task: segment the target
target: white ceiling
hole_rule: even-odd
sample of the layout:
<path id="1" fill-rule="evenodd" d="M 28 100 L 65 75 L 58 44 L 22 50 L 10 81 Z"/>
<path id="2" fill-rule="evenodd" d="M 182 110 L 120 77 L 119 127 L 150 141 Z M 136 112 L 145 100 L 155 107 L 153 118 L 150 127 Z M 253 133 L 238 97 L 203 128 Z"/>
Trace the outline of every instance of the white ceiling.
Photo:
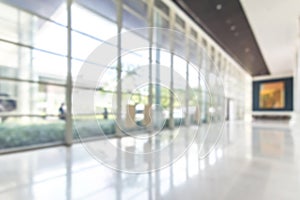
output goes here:
<path id="1" fill-rule="evenodd" d="M 300 0 L 240 0 L 251 27 L 266 63 L 270 71 L 271 75 L 281 75 L 292 74 L 293 70 L 296 65 L 296 58 L 297 44 L 299 39 L 300 27 Z"/>

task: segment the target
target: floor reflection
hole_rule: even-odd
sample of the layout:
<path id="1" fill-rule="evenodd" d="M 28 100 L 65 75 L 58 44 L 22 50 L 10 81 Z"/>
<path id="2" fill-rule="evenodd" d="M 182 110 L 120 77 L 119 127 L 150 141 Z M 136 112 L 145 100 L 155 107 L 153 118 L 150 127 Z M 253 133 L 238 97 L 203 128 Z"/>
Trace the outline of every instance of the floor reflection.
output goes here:
<path id="1" fill-rule="evenodd" d="M 292 160 L 293 158 L 293 150 L 294 146 L 293 139 L 291 133 L 291 129 L 287 127 L 288 128 L 273 128 L 257 127 L 253 127 L 252 129 L 252 133 L 253 155 L 258 156 L 266 157 L 276 159 L 287 159 Z"/>
<path id="2" fill-rule="evenodd" d="M 153 172 L 139 174 L 129 173 L 113 170 L 98 162 L 79 144 L 69 148 L 61 147 L 4 155 L 0 157 L 0 199 L 90 199 L 113 199 L 117 200 L 138 199 L 231 199 L 296 199 L 300 196 L 299 185 L 299 164 L 297 160 L 299 153 L 300 136 L 287 126 L 278 128 L 239 123 L 227 124 L 224 128 L 222 136 L 217 144 L 205 158 L 199 159 L 199 150 L 201 146 L 211 150 L 212 140 L 217 135 L 209 135 L 207 143 L 203 144 L 197 140 L 190 147 L 188 151 L 173 164 Z M 172 143 L 165 153 L 159 154 L 153 154 L 151 158 L 141 159 L 133 155 L 129 156 L 120 153 L 120 151 L 111 152 L 112 157 L 120 169 L 123 165 L 127 169 L 148 165 L 149 169 L 173 158 L 193 137 L 187 133 L 176 142 Z M 112 139 L 112 143 L 129 152 L 140 152 L 148 149 L 159 148 L 165 144 L 166 136 L 162 139 L 156 138 L 142 144 L 133 141 L 128 138 Z M 95 141 L 99 149 L 103 148 L 101 141 Z M 174 139 L 171 133 L 168 140 Z"/>

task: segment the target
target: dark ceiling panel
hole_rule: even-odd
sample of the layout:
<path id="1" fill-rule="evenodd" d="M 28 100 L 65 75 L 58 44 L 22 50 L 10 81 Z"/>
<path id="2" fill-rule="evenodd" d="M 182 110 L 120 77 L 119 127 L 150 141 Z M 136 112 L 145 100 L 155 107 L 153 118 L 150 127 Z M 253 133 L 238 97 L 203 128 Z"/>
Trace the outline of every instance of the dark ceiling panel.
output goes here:
<path id="1" fill-rule="evenodd" d="M 248 72 L 253 76 L 270 74 L 257 43 L 239 0 L 172 0 L 178 5 L 189 15 L 222 47 Z"/>

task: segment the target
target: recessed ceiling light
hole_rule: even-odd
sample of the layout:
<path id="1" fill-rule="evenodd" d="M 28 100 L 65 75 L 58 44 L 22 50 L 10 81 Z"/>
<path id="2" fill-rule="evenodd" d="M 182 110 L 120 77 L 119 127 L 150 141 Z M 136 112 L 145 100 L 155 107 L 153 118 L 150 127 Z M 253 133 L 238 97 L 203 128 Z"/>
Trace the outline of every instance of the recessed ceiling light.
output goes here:
<path id="1" fill-rule="evenodd" d="M 226 22 L 227 24 L 231 24 L 232 23 L 230 19 L 227 19 Z"/>
<path id="2" fill-rule="evenodd" d="M 250 48 L 246 47 L 245 50 L 246 53 L 250 52 Z"/>
<path id="3" fill-rule="evenodd" d="M 230 26 L 230 30 L 232 31 L 236 30 L 236 26 L 235 25 L 231 25 L 233 26 Z"/>
<path id="4" fill-rule="evenodd" d="M 217 4 L 216 7 L 217 10 L 221 10 L 222 8 L 222 4 Z"/>

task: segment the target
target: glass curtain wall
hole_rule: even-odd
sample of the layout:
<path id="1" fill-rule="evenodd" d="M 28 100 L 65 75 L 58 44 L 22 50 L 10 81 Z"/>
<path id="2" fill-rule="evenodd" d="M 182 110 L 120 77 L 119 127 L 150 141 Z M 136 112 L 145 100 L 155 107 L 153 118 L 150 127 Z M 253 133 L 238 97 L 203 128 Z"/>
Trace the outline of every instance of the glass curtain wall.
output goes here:
<path id="1" fill-rule="evenodd" d="M 175 73 L 174 78 L 174 92 L 177 92 L 179 102 L 174 101 L 174 113 L 173 111 L 174 125 L 176 126 L 183 125 L 189 123 L 189 113 L 188 115 L 189 110 L 188 101 L 191 97 L 191 93 L 190 89 L 188 71 L 189 50 L 188 45 L 189 43 L 188 36 L 185 35 L 187 29 L 186 26 L 187 26 L 183 19 L 174 13 L 173 16 L 174 24 L 173 29 L 179 33 L 175 35 L 173 43 L 174 47 L 174 69 Z M 181 77 L 175 77 L 179 75 Z"/>
<path id="2" fill-rule="evenodd" d="M 170 41 L 166 38 L 170 37 L 167 31 L 162 31 L 170 28 L 170 8 L 163 2 L 159 0 L 154 0 L 154 14 L 153 19 L 154 27 L 162 28 L 159 30 L 154 30 L 154 34 L 153 55 L 155 56 L 154 61 L 155 65 L 152 65 L 154 87 L 153 88 L 153 104 L 152 108 L 153 118 L 153 126 L 158 129 L 162 126 L 168 126 L 169 111 L 170 103 L 170 75 L 171 55 L 169 50 L 170 48 L 170 43 L 164 41 Z M 165 77 L 168 80 L 164 80 Z"/>
<path id="3" fill-rule="evenodd" d="M 56 0 L 50 3 L 46 1 L 35 1 L 31 4 L 21 1 L 1 1 L 0 6 L 0 102 L 0 150 L 52 143 L 64 143 L 64 133 L 65 121 L 59 117 L 59 109 L 65 101 L 65 89 L 67 65 L 66 54 L 67 56 L 67 49 L 65 43 L 67 41 L 66 14 L 66 6 L 64 0 Z M 44 11 L 42 8 L 48 8 Z"/>
<path id="4" fill-rule="evenodd" d="M 201 63 L 201 68 L 200 72 L 201 72 L 200 80 L 200 84 L 202 89 L 201 94 L 201 115 L 200 113 L 202 123 L 207 123 L 208 121 L 208 114 L 209 96 L 209 92 L 207 86 L 207 81 L 209 70 L 208 68 L 209 64 L 209 57 L 205 54 L 207 54 L 207 50 L 208 46 L 207 45 L 207 41 L 204 39 L 202 39 L 201 42 L 201 50 L 200 54 L 202 58 Z"/>
<path id="5" fill-rule="evenodd" d="M 202 69 L 201 65 L 202 57 L 201 53 L 202 49 L 202 46 L 198 44 L 198 36 L 197 32 L 193 29 L 191 27 L 190 32 L 190 37 L 188 41 L 189 51 L 189 59 L 191 63 L 188 65 L 190 77 L 189 80 L 189 85 L 191 89 L 189 101 L 190 109 L 190 119 L 191 124 L 195 124 L 198 125 L 201 121 L 201 103 L 202 93 L 203 89 L 201 85 L 201 81 L 203 77 L 201 77 L 201 69 Z"/>
<path id="6" fill-rule="evenodd" d="M 176 55 L 174 55 L 174 62 L 173 60 L 174 66 L 174 80 L 177 80 L 174 84 L 174 92 L 178 95 L 174 98 L 179 98 L 177 99 L 179 100 L 174 102 L 174 109 L 173 113 L 174 123 L 175 126 L 179 126 L 183 124 L 185 116 L 184 115 L 184 111 L 185 105 L 184 105 L 186 94 L 186 67 L 187 65 L 186 60 Z"/>
<path id="7" fill-rule="evenodd" d="M 149 49 L 142 49 L 131 51 L 124 49 L 121 58 L 122 74 L 121 78 L 122 86 L 122 107 L 121 105 L 122 115 L 123 129 L 131 131 L 145 131 L 146 127 L 148 123 L 146 110 L 149 106 L 149 85 L 144 83 L 144 80 L 148 80 L 148 73 L 149 57 Z M 122 7 L 122 32 L 126 34 L 130 31 L 149 26 L 148 25 L 147 13 L 148 11 L 148 6 L 147 2 L 139 0 L 124 0 Z M 149 33 L 145 30 L 140 30 L 131 32 L 137 40 L 146 44 L 148 44 L 149 38 Z M 125 38 L 121 38 L 122 44 L 126 43 Z"/>
<path id="8" fill-rule="evenodd" d="M 191 124 L 196 124 L 198 120 L 204 123 L 210 122 L 209 113 L 211 104 L 219 101 L 218 94 L 210 94 L 205 81 L 213 77 L 213 66 L 204 51 L 207 51 L 218 69 L 218 76 L 223 77 L 225 96 L 235 102 L 235 119 L 244 119 L 245 114 L 251 110 L 251 102 L 249 96 L 243 95 L 245 90 L 251 91 L 251 79 L 224 51 L 214 47 L 215 42 L 202 38 L 208 38 L 199 27 L 195 27 L 190 19 L 182 13 L 171 1 L 161 0 L 103 0 L 99 1 L 89 0 L 73 0 L 71 7 L 71 23 L 68 28 L 68 20 L 67 0 L 40 1 L 36 0 L 29 1 L 0 0 L 0 147 L 0 151 L 9 151 L 15 148 L 29 148 L 42 145 L 63 144 L 67 133 L 66 127 L 72 123 L 66 123 L 66 115 L 68 103 L 66 99 L 70 98 L 68 76 L 68 67 L 71 67 L 71 81 L 75 82 L 83 65 L 90 69 L 105 70 L 105 74 L 96 90 L 83 83 L 77 83 L 77 87 L 87 91 L 95 90 L 94 104 L 94 111 L 82 112 L 72 118 L 76 123 L 76 128 L 84 138 L 93 138 L 99 134 L 99 128 L 91 124 L 91 119 L 96 116 L 104 133 L 112 136 L 116 134 L 115 120 L 119 117 L 124 123 L 124 128 L 131 130 L 145 130 L 147 110 L 160 110 L 161 116 L 155 123 L 159 124 L 166 121 L 166 128 L 172 118 L 175 127 L 187 121 Z M 110 38 L 134 29 L 152 26 L 163 28 L 170 28 L 185 34 L 175 34 L 171 44 L 160 43 L 171 36 L 166 32 L 153 33 L 154 41 L 152 49 L 143 49 L 133 52 L 127 52 L 122 46 L 122 37 L 116 42 L 110 42 Z M 120 46 L 122 57 L 109 64 L 90 58 L 90 54 L 101 45 L 109 45 L 116 56 Z M 146 85 L 140 86 L 139 78 L 143 76 L 143 71 L 150 63 L 152 67 L 152 75 L 153 87 Z M 167 79 L 168 84 L 164 87 L 160 84 L 164 73 L 173 73 L 174 85 Z M 148 31 L 136 31 L 138 38 L 150 44 L 151 39 Z M 120 97 L 120 106 L 114 107 L 111 100 Z M 169 90 L 172 86 L 177 95 L 173 98 Z M 73 139 L 77 140 L 78 136 L 74 130 Z M 68 50 L 68 40 L 72 42 Z M 67 30 L 71 30 L 69 38 Z M 118 86 L 118 76 L 121 81 Z M 129 123 L 129 118 L 134 120 Z M 153 6 L 153 10 L 148 8 Z"/>
<path id="9" fill-rule="evenodd" d="M 112 0 L 92 1 L 94 0 L 74 0 L 72 6 L 72 37 L 72 71 L 73 81 L 76 81 L 77 76 L 79 76 L 80 68 L 84 66 L 87 69 L 92 71 L 94 70 L 106 72 L 98 88 L 96 88 L 94 99 L 94 111 L 86 110 L 83 109 L 73 117 L 75 130 L 73 131 L 75 139 L 78 139 L 78 132 L 80 132 L 81 139 L 92 138 L 98 136 L 100 130 L 97 124 L 93 123 L 93 120 L 96 116 L 102 131 L 106 134 L 110 135 L 115 133 L 114 120 L 116 118 L 115 114 L 112 110 L 112 105 L 109 100 L 113 98 L 116 94 L 117 72 L 117 66 L 115 62 L 108 66 L 99 59 L 94 59 L 90 55 L 102 45 L 109 45 L 113 52 L 117 52 L 117 44 L 108 42 L 110 38 L 115 36 L 118 34 L 117 23 L 117 3 Z M 85 82 L 81 83 L 77 81 L 75 86 L 80 88 L 81 92 L 85 92 L 94 91 L 95 89 Z"/>

